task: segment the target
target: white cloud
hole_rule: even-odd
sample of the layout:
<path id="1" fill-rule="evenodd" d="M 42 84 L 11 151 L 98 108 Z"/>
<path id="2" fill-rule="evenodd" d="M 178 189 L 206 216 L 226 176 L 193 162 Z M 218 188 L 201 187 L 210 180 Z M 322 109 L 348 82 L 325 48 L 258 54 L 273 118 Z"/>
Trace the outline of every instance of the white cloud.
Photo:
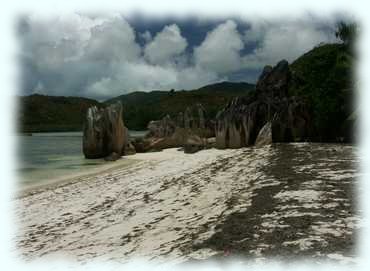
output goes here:
<path id="1" fill-rule="evenodd" d="M 100 59 L 117 61 L 118 60 L 134 60 L 138 58 L 140 54 L 140 47 L 136 44 L 135 39 L 135 33 L 131 26 L 122 18 L 118 18 L 107 22 L 101 25 L 96 26 L 91 29 L 91 36 L 86 47 L 86 54 L 88 58 L 93 59 L 100 60 Z"/>
<path id="2" fill-rule="evenodd" d="M 173 64 L 165 65 L 166 66 L 153 65 L 141 60 L 137 62 L 129 62 L 125 63 L 119 62 L 114 63 L 110 69 L 114 71 L 114 76 L 110 77 L 103 77 L 100 81 L 94 82 L 87 87 L 86 95 L 87 94 L 102 100 L 125 93 L 135 91 L 168 90 L 173 89 L 190 89 L 199 87 L 217 80 L 217 74 L 195 67 L 190 67 L 182 68 Z"/>
<path id="3" fill-rule="evenodd" d="M 260 68 L 267 64 L 275 65 L 280 59 L 285 59 L 291 62 L 304 53 L 310 50 L 322 42 L 335 42 L 335 34 L 326 28 L 322 28 L 322 25 L 317 24 L 313 21 L 307 19 L 305 20 L 270 22 L 254 22 L 249 30 L 245 32 L 244 39 L 245 43 L 253 42 L 257 42 L 258 46 L 249 54 L 242 58 L 243 63 L 243 67 L 256 68 Z"/>
<path id="4" fill-rule="evenodd" d="M 173 59 L 173 57 L 178 55 L 182 53 L 185 49 L 187 45 L 186 39 L 181 36 L 180 30 L 178 26 L 174 24 L 164 27 L 162 31 L 157 34 L 151 42 L 146 45 L 144 52 L 145 52 L 145 56 L 151 63 L 156 64 L 160 64 L 165 63 Z"/>
<path id="5" fill-rule="evenodd" d="M 238 33 L 235 22 L 229 20 L 224 23 L 219 25 L 215 29 L 208 33 L 205 39 L 199 47 L 195 48 L 194 52 L 194 56 L 196 64 L 208 70 L 214 71 L 218 73 L 224 73 L 237 70 L 240 68 L 240 52 L 244 46 L 241 35 Z"/>
<path id="6" fill-rule="evenodd" d="M 74 14 L 48 18 L 33 16 L 25 17 L 20 25 L 19 30 L 21 42 L 21 59 L 23 75 L 22 88 L 24 93 L 41 92 L 52 95 L 86 96 L 99 99 L 104 99 L 136 90 L 145 91 L 156 89 L 190 89 L 221 80 L 227 80 L 230 75 L 240 73 L 243 81 L 251 78 L 243 75 L 245 69 L 255 76 L 257 70 L 268 64 L 274 64 L 283 58 L 290 61 L 307 51 L 320 42 L 334 40 L 336 36 L 327 29 L 331 23 L 306 19 L 291 21 L 256 21 L 251 23 L 251 29 L 242 34 L 237 31 L 237 24 L 232 20 L 216 25 L 207 34 L 199 46 L 193 49 L 193 54 L 187 53 L 186 48 L 194 46 L 183 37 L 179 28 L 176 24 L 165 26 L 153 38 L 149 31 L 138 33 L 119 13 L 112 16 L 90 16 L 82 14 Z M 137 38 L 147 41 L 143 49 L 137 42 Z M 258 45 L 250 50 L 243 49 L 252 47 Z"/>

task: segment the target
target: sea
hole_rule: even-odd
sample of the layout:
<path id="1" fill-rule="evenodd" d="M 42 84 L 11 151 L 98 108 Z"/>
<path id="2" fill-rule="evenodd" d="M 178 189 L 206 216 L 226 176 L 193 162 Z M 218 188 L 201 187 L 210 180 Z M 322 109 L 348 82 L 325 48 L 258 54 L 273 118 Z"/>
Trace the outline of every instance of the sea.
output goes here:
<path id="1" fill-rule="evenodd" d="M 59 179 L 90 171 L 108 163 L 102 159 L 85 159 L 82 150 L 82 132 L 60 132 L 56 133 L 34 133 L 31 135 L 18 135 L 17 154 L 18 161 L 17 166 L 18 179 L 20 187 L 26 187 L 38 184 L 46 183 L 51 180 Z M 146 131 L 129 131 L 130 137 L 141 137 L 145 135 Z"/>

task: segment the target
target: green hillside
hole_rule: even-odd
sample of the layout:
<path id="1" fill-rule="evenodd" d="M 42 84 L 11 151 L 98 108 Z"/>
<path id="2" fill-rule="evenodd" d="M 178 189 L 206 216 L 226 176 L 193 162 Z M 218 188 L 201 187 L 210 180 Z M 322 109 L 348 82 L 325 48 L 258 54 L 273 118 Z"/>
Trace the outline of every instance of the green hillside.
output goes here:
<path id="1" fill-rule="evenodd" d="M 325 141 L 335 137 L 344 127 L 341 126 L 345 121 L 353 112 L 353 97 L 354 93 L 352 80 L 353 64 L 353 58 L 347 45 L 342 44 L 324 44 L 316 47 L 293 62 L 290 66 L 292 73 L 292 83 L 289 90 L 291 95 L 305 96 L 311 101 L 315 128 L 320 141 Z"/>
<path id="2" fill-rule="evenodd" d="M 101 106 L 120 100 L 124 106 L 124 118 L 125 124 L 129 129 L 136 130 L 145 130 L 149 121 L 161 118 L 167 114 L 176 115 L 187 107 L 197 103 L 202 103 L 212 118 L 228 101 L 234 97 L 246 94 L 249 90 L 254 89 L 254 85 L 246 83 L 223 82 L 188 91 L 166 91 L 134 92 L 111 99 L 102 104 L 97 101 L 91 99 L 72 97 L 62 97 L 48 96 L 36 94 L 29 96 L 20 97 L 19 102 L 20 113 L 18 117 L 19 121 L 19 132 L 44 132 L 67 131 L 81 131 L 85 114 L 88 108 L 93 105 Z"/>
<path id="3" fill-rule="evenodd" d="M 210 117 L 214 117 L 218 111 L 229 101 L 236 96 L 246 95 L 249 91 L 254 89 L 254 85 L 252 84 L 241 82 L 237 83 L 227 82 L 223 82 L 215 84 L 208 85 L 198 89 L 186 91 L 163 91 L 141 92 L 134 92 L 111 99 L 105 102 L 107 104 L 120 100 L 124 106 L 124 117 L 125 123 L 129 129 L 136 130 L 141 130 L 145 129 L 149 121 L 159 119 L 168 114 L 175 117 L 179 112 L 183 112 L 187 107 L 200 102 L 205 108 Z"/>
<path id="4" fill-rule="evenodd" d="M 73 131 L 81 131 L 84 118 L 88 108 L 94 105 L 100 105 L 97 101 L 90 99 L 75 97 L 49 96 L 34 94 L 35 95 L 19 97 L 19 113 L 18 117 L 19 121 L 19 126 L 18 130 L 21 132 L 50 132 Z"/>

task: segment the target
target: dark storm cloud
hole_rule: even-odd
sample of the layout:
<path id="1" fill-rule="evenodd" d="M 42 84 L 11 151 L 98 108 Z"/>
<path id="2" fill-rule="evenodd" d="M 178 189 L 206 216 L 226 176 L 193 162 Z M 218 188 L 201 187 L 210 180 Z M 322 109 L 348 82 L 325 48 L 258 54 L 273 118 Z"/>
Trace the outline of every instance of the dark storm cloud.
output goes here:
<path id="1" fill-rule="evenodd" d="M 21 90 L 22 94 L 40 93 L 54 95 L 64 95 L 92 97 L 100 100 L 137 90 L 146 91 L 157 89 L 190 89 L 223 80 L 244 81 L 254 82 L 265 64 L 274 64 L 282 58 L 291 61 L 319 43 L 335 41 L 334 31 L 336 18 L 321 19 L 310 16 L 293 20 L 275 20 L 269 21 L 235 18 L 201 19 L 196 17 L 180 18 L 160 18 L 156 19 L 139 16 L 124 17 L 118 13 L 108 16 L 95 16 L 79 14 L 71 14 L 57 17 L 41 18 L 34 16 L 23 17 L 18 23 L 18 32 L 21 44 L 20 63 L 22 74 Z"/>

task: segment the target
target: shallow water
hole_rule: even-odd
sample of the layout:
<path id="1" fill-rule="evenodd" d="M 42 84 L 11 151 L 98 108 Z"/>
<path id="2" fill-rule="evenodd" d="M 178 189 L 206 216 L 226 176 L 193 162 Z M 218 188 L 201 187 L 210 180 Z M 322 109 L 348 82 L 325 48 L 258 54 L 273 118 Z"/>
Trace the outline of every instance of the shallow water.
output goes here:
<path id="1" fill-rule="evenodd" d="M 90 170 L 107 163 L 102 159 L 88 160 L 84 158 L 82 151 L 82 132 L 64 132 L 62 133 L 35 133 L 30 136 L 22 135 L 18 136 L 18 156 L 17 171 L 19 174 L 19 182 L 22 187 L 39 183 L 44 183 L 49 180 L 59 178 L 71 176 L 75 174 Z M 130 135 L 134 137 L 142 136 L 144 132 L 138 131 L 130 131 Z"/>

